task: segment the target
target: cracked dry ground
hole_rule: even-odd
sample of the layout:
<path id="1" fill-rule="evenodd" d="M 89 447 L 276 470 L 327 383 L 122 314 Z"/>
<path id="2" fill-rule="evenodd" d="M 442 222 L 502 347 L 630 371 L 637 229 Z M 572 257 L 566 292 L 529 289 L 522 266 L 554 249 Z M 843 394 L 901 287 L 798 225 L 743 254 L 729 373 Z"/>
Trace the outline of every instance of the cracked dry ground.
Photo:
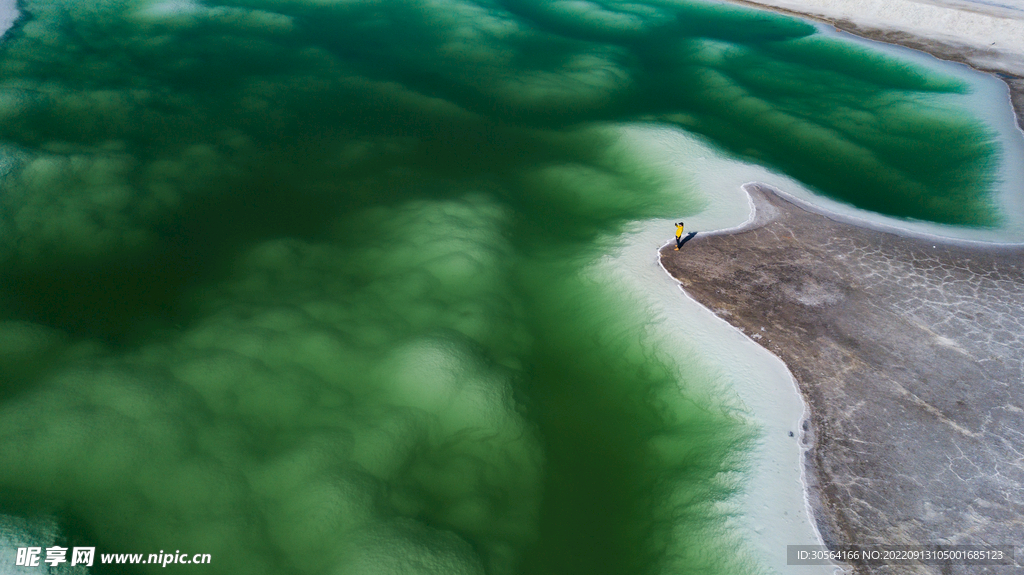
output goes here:
<path id="1" fill-rule="evenodd" d="M 968 246 L 900 236 L 845 224 L 802 209 L 760 186 L 747 186 L 759 214 L 756 223 L 737 233 L 701 234 L 677 252 L 668 247 L 661 252 L 662 263 L 692 297 L 781 357 L 792 371 L 810 408 L 808 463 L 811 501 L 821 533 L 828 544 L 885 545 L 953 544 L 1022 545 L 1024 537 L 1024 249 Z M 858 573 L 1022 573 L 1022 549 L 1018 547 L 1014 566 L 856 566 Z"/>

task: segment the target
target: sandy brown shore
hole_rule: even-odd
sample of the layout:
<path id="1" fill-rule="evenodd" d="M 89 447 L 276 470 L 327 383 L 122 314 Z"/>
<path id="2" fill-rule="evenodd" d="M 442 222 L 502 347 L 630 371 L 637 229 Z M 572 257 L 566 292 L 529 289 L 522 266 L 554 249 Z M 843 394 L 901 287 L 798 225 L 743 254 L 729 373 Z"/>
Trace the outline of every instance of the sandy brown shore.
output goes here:
<path id="1" fill-rule="evenodd" d="M 660 252 L 663 265 L 691 296 L 786 361 L 812 413 L 807 430 L 810 495 L 817 524 L 828 544 L 888 545 L 955 544 L 1019 545 L 1024 539 L 1024 270 L 1024 248 L 961 243 L 896 235 L 850 224 L 800 207 L 762 186 L 747 185 L 759 217 L 739 232 L 699 234 L 678 252 L 668 246 Z M 1015 566 L 954 566 L 950 567 L 856 566 L 862 573 L 1021 573 L 1024 550 L 1018 549 Z"/>

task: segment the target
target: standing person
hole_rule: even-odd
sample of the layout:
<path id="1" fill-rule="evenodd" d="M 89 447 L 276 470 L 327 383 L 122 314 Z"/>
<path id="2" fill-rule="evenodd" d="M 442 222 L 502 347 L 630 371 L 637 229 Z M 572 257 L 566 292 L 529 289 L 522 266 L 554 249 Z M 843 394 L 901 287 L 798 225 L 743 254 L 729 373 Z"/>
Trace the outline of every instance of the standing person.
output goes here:
<path id="1" fill-rule="evenodd" d="M 676 225 L 676 245 L 675 250 L 678 251 L 680 247 L 695 236 L 698 232 L 690 232 L 684 239 L 683 235 L 684 223 L 679 221 Z"/>

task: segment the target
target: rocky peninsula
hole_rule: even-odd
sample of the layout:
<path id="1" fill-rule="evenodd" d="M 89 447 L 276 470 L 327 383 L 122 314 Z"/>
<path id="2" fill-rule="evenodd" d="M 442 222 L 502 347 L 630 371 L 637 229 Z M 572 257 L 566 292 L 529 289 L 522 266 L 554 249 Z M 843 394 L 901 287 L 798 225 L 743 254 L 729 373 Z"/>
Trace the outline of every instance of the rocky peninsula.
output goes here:
<path id="1" fill-rule="evenodd" d="M 780 357 L 790 367 L 811 414 L 804 424 L 809 500 L 821 534 L 828 545 L 1017 544 L 1024 540 L 1024 306 L 1024 247 L 975 243 L 893 233 L 797 204 L 764 185 L 747 184 L 755 215 L 740 229 L 699 234 L 678 252 L 670 244 L 661 250 L 662 265 L 694 299 Z M 861 573 L 1003 573 L 1020 571 L 1023 560 L 1018 548 L 1014 566 L 853 566 Z"/>

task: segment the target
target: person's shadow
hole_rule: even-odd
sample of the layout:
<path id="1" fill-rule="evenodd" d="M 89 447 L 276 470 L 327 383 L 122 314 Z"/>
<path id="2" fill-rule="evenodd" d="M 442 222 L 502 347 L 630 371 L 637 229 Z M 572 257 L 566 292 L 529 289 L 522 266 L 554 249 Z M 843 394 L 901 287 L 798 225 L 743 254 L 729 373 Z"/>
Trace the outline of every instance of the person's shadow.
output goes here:
<path id="1" fill-rule="evenodd" d="M 690 232 L 688 235 L 679 242 L 677 247 L 681 248 L 684 244 L 698 234 L 696 233 L 698 232 Z"/>

